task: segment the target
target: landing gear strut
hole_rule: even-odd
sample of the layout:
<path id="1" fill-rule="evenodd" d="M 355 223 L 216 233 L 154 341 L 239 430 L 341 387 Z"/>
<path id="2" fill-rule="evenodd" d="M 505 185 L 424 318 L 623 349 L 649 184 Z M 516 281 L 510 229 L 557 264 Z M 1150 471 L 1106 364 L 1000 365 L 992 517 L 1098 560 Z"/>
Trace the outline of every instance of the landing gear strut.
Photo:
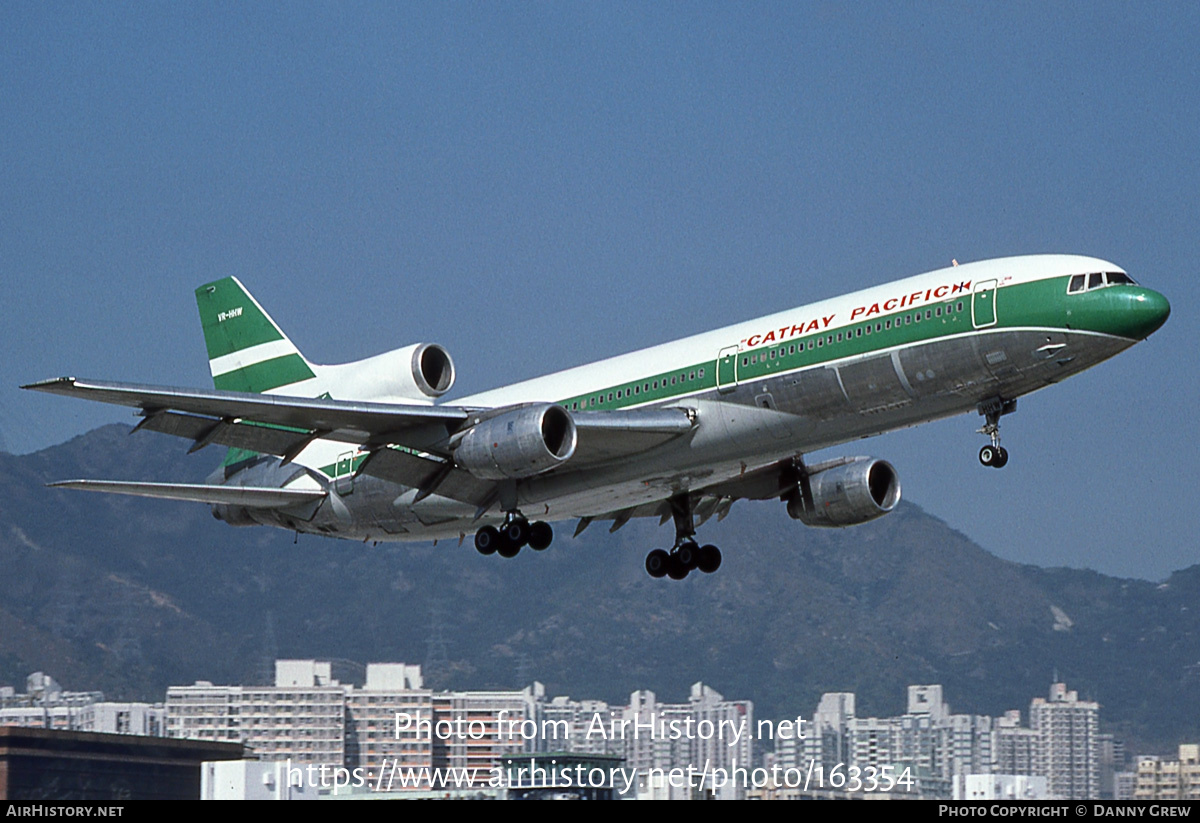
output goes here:
<path id="1" fill-rule="evenodd" d="M 1017 400 L 1007 400 L 997 397 L 979 403 L 977 408 L 980 414 L 985 416 L 986 424 L 977 432 L 990 437 L 991 444 L 983 446 L 979 453 L 979 459 L 982 465 L 997 468 L 1003 468 L 1008 463 L 1008 452 L 1000 444 L 1000 419 L 1003 415 L 1013 413 L 1016 409 Z"/>
<path id="2" fill-rule="evenodd" d="M 536 551 L 545 550 L 553 541 L 553 531 L 550 525 L 542 521 L 529 522 L 519 511 L 514 510 L 508 513 L 502 526 L 498 528 L 490 525 L 481 527 L 475 534 L 475 547 L 481 554 L 488 555 L 495 553 L 507 558 L 515 557 L 526 544 Z"/>
<path id="3" fill-rule="evenodd" d="M 688 494 L 681 494 L 669 500 L 676 530 L 675 544 L 670 552 L 657 548 L 648 554 L 645 563 L 647 572 L 653 577 L 660 578 L 667 576 L 675 580 L 683 580 L 694 568 L 706 573 L 715 572 L 721 565 L 721 553 L 715 545 L 699 546 L 694 539 L 695 532 L 690 501 Z"/>

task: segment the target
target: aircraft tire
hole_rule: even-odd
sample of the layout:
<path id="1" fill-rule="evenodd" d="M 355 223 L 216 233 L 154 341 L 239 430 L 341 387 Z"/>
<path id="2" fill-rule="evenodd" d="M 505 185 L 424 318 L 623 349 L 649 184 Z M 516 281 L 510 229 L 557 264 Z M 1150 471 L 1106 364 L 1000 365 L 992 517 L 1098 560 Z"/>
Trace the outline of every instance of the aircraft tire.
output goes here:
<path id="1" fill-rule="evenodd" d="M 502 529 L 502 533 L 507 540 L 516 545 L 517 549 L 527 544 L 530 538 L 530 523 L 523 517 L 515 517 L 506 523 Z"/>
<path id="2" fill-rule="evenodd" d="M 997 454 L 996 448 L 990 445 L 986 445 L 980 449 L 979 455 L 979 459 L 982 465 L 990 467 L 994 465 L 996 460 Z"/>
<path id="3" fill-rule="evenodd" d="M 681 580 L 687 577 L 690 569 L 680 561 L 679 553 L 669 555 L 669 561 L 667 565 L 667 575 L 674 580 Z"/>
<path id="4" fill-rule="evenodd" d="M 720 550 L 714 545 L 709 544 L 702 547 L 699 552 L 699 558 L 698 567 L 700 571 L 709 574 L 713 573 L 719 569 L 722 561 L 722 556 Z"/>
<path id="5" fill-rule="evenodd" d="M 670 556 L 665 550 L 657 549 L 652 551 L 647 555 L 646 562 L 646 568 L 647 572 L 651 577 L 658 578 L 664 577 L 667 573 L 668 568 L 670 564 Z"/>
<path id="6" fill-rule="evenodd" d="M 995 458 L 992 465 L 996 469 L 1002 468 L 1008 463 L 1008 455 L 1007 450 L 1002 447 L 998 447 L 997 449 Z"/>
<path id="7" fill-rule="evenodd" d="M 507 538 L 504 533 L 501 533 L 498 545 L 497 552 L 501 557 L 508 558 L 515 558 L 520 551 L 522 544 L 515 543 Z"/>
<path id="8" fill-rule="evenodd" d="M 494 527 L 489 525 L 481 528 L 476 532 L 474 540 L 475 547 L 478 552 L 483 555 L 490 555 L 496 552 L 501 542 L 501 536 L 498 530 Z"/>
<path id="9" fill-rule="evenodd" d="M 536 551 L 541 551 L 549 547 L 553 539 L 553 531 L 551 526 L 543 521 L 536 521 L 529 526 L 529 532 L 528 545 Z"/>
<path id="10" fill-rule="evenodd" d="M 700 556 L 700 549 L 694 541 L 689 540 L 680 544 L 677 548 L 674 556 L 684 569 L 690 571 L 698 567 Z"/>

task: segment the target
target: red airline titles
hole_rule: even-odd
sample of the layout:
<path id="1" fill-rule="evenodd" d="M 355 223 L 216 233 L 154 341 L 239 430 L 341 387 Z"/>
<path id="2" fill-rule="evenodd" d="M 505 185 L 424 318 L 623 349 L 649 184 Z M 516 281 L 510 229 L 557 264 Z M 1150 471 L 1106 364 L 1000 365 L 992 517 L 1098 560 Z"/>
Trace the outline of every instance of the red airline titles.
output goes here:
<path id="1" fill-rule="evenodd" d="M 882 313 L 886 313 L 923 303 L 970 291 L 972 281 L 966 281 L 955 284 L 947 284 L 883 301 L 857 307 L 850 312 L 850 322 Z M 752 335 L 740 341 L 740 349 L 753 348 L 786 340 L 794 337 L 829 328 L 836 317 L 836 313 L 806 322 L 801 322 L 764 333 Z"/>

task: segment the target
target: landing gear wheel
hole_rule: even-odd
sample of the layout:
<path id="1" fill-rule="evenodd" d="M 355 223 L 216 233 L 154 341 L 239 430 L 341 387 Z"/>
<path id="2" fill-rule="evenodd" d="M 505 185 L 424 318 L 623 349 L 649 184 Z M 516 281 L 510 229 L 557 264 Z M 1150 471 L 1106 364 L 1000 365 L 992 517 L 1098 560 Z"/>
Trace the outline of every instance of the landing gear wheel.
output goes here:
<path id="1" fill-rule="evenodd" d="M 657 549 L 650 552 L 647 556 L 645 565 L 648 573 L 651 577 L 658 578 L 662 578 L 668 573 L 668 569 L 671 561 L 670 556 L 665 550 Z"/>
<path id="2" fill-rule="evenodd" d="M 998 454 L 997 446 L 986 445 L 979 451 L 979 460 L 982 465 L 991 467 L 995 465 Z"/>
<path id="3" fill-rule="evenodd" d="M 498 530 L 494 527 L 489 525 L 481 528 L 477 531 L 474 539 L 475 547 L 480 554 L 485 555 L 490 555 L 496 552 L 500 545 L 501 541 L 501 536 Z"/>
<path id="4" fill-rule="evenodd" d="M 687 577 L 690 570 L 686 565 L 684 565 L 678 553 L 670 554 L 667 569 L 667 575 L 674 580 L 681 580 Z"/>
<path id="5" fill-rule="evenodd" d="M 697 566 L 701 572 L 709 574 L 713 573 L 719 569 L 722 559 L 721 553 L 718 548 L 714 545 L 709 544 L 702 547 L 699 551 L 699 560 Z"/>
<path id="6" fill-rule="evenodd" d="M 541 551 L 549 547 L 553 539 L 553 531 L 550 525 L 542 521 L 536 521 L 529 526 L 528 546 L 537 551 Z"/>
<path id="7" fill-rule="evenodd" d="M 521 544 L 513 542 L 503 533 L 501 533 L 498 544 L 497 552 L 501 557 L 510 558 L 516 557 L 521 548 Z"/>
<path id="8" fill-rule="evenodd" d="M 674 556 L 681 566 L 687 571 L 697 568 L 700 558 L 700 552 L 699 548 L 695 542 L 690 540 L 682 543 L 675 550 Z"/>
<path id="9" fill-rule="evenodd" d="M 1008 461 L 1008 454 L 1006 449 L 1002 447 L 997 447 L 995 458 L 992 464 L 993 467 L 998 469 L 1004 467 Z"/>
<path id="10" fill-rule="evenodd" d="M 502 533 L 507 540 L 515 545 L 518 550 L 529 542 L 530 538 L 530 523 L 523 517 L 514 517 L 504 524 L 502 528 Z"/>

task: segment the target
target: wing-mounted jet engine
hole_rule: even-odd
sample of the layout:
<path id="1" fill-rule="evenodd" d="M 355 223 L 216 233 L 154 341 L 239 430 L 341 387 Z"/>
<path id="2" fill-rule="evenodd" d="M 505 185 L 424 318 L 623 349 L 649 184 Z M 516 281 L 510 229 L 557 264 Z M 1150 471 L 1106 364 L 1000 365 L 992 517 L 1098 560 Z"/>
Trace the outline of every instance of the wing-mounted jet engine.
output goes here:
<path id="1" fill-rule="evenodd" d="M 557 404 L 538 404 L 510 410 L 483 420 L 466 431 L 458 442 L 454 455 L 456 464 L 478 478 L 489 480 L 523 479 L 545 472 L 566 462 L 574 453 L 577 441 L 576 425 L 569 412 Z"/>
<path id="2" fill-rule="evenodd" d="M 884 460 L 868 457 L 850 457 L 841 459 L 806 469 L 797 466 L 798 478 L 784 498 L 789 516 L 810 526 L 825 527 L 841 527 L 860 524 L 881 517 L 894 509 L 901 497 L 901 488 L 897 472 L 891 464 Z"/>

